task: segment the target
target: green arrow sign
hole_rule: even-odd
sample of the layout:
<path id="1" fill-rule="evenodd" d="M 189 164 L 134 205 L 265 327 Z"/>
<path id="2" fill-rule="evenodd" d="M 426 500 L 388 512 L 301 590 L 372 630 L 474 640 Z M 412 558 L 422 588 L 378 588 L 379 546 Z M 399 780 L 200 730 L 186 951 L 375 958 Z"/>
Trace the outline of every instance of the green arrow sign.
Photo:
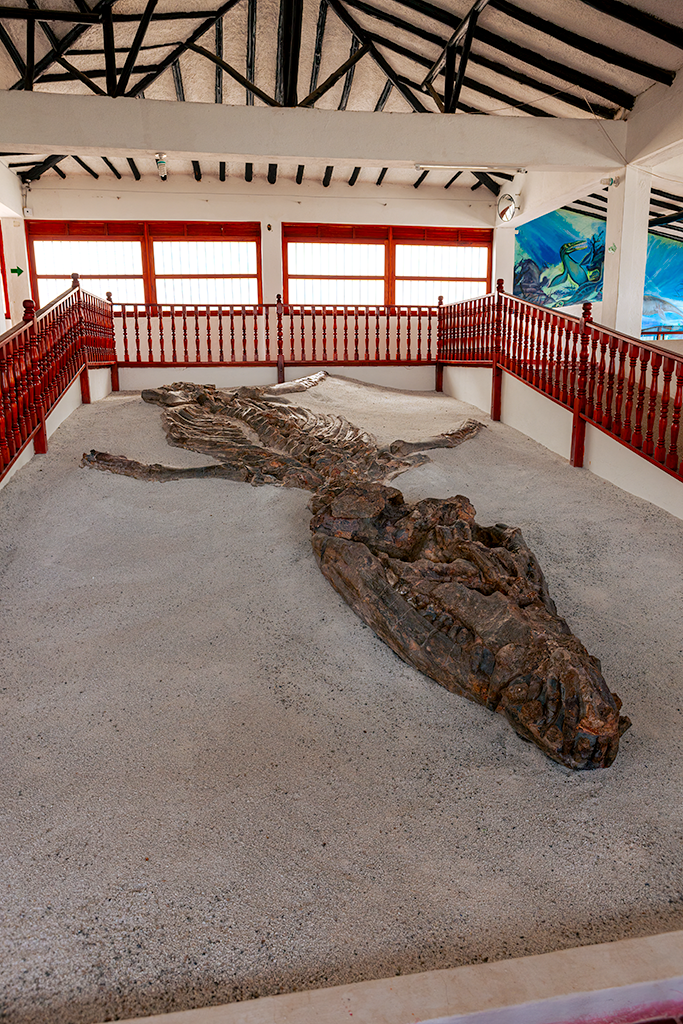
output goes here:
<path id="1" fill-rule="evenodd" d="M 22 275 L 24 271 L 19 267 L 15 267 L 17 268 L 12 268 L 10 271 L 11 274 L 17 274 L 15 275 L 20 276 Z"/>

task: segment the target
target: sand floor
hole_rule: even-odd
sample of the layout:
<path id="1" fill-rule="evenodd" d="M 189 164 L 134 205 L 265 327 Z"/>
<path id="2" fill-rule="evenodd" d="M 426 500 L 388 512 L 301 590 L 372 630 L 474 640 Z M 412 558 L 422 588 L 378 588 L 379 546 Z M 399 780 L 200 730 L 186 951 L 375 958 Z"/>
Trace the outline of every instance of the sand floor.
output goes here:
<path id="1" fill-rule="evenodd" d="M 560 612 L 595 655 L 633 722 L 613 767 L 600 773 L 571 773 L 519 739 L 502 718 L 454 696 L 403 663 L 360 622 L 319 573 L 310 548 L 306 492 L 214 480 L 187 480 L 155 485 L 80 468 L 80 454 L 91 447 L 173 465 L 199 465 L 207 458 L 166 446 L 158 409 L 124 393 L 77 411 L 51 439 L 49 455 L 35 458 L 0 492 L 0 685 L 4 707 L 0 748 L 0 916 L 0 1017 L 11 1024 L 80 1024 L 532 953 L 683 928 L 683 522 L 578 469 L 511 429 L 495 423 L 457 449 L 434 451 L 431 462 L 393 481 L 410 499 L 464 493 L 475 503 L 479 521 L 518 524 L 541 562 Z M 336 379 L 294 400 L 350 411 L 350 418 L 383 437 L 418 438 L 480 413 L 448 398 L 364 388 Z"/>

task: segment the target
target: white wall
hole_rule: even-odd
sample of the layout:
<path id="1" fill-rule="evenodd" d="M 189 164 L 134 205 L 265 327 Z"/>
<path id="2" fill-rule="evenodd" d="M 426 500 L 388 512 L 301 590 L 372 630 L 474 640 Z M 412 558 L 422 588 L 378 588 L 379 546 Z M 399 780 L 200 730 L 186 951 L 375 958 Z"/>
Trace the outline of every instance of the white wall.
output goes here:
<path id="1" fill-rule="evenodd" d="M 23 300 L 31 297 L 28 267 L 28 258 L 24 222 L 23 218 L 16 217 L 8 218 L 3 217 L 0 221 L 0 228 L 2 235 L 10 305 L 10 323 L 19 323 L 23 318 Z M 23 271 L 21 275 L 10 274 L 11 268 L 19 268 Z"/>

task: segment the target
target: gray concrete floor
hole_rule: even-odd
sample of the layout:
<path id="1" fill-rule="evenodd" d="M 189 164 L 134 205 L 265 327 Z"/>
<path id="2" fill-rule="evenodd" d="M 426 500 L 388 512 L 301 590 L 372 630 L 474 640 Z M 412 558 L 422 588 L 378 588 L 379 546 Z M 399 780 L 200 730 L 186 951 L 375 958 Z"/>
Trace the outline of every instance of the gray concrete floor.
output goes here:
<path id="1" fill-rule="evenodd" d="M 539 952 L 683 928 L 683 627 L 683 522 L 577 469 L 500 423 L 395 481 L 409 498 L 468 494 L 481 521 L 519 524 L 540 560 L 561 613 L 595 655 L 633 722 L 614 765 L 602 773 L 570 773 L 518 738 L 501 717 L 453 696 L 397 659 L 352 613 L 319 573 L 309 547 L 307 493 L 214 480 L 192 480 L 156 485 L 79 468 L 81 452 L 92 447 L 168 464 L 199 464 L 207 459 L 166 446 L 157 409 L 125 393 L 79 410 L 52 438 L 48 456 L 36 458 L 0 492 L 1 587 L 0 680 L 4 709 L 1 746 L 0 1017 L 12 1024 L 91 1022 Z M 403 437 L 431 433 L 468 410 L 449 398 L 374 392 L 367 400 L 367 425 Z M 323 390 L 309 401 L 331 403 Z"/>

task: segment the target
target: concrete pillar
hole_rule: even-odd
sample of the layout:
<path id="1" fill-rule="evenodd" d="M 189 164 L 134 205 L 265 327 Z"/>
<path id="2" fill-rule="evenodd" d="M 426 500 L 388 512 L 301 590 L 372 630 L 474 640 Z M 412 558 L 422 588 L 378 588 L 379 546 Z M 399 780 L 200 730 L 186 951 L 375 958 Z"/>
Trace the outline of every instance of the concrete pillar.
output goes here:
<path id="1" fill-rule="evenodd" d="M 12 323 L 18 323 L 23 317 L 23 300 L 31 297 L 26 238 L 23 219 L 15 218 L 3 218 L 0 222 L 2 233 L 4 256 L 10 304 L 10 319 Z M 10 272 L 14 267 L 22 271 L 21 275 Z"/>
<path id="2" fill-rule="evenodd" d="M 619 175 L 620 183 L 609 187 L 608 199 L 602 310 L 600 318 L 603 324 L 631 336 L 640 337 L 645 276 L 651 180 L 651 172 L 628 164 Z"/>
<path id="3" fill-rule="evenodd" d="M 493 243 L 493 258 L 492 289 L 495 290 L 496 281 L 502 278 L 504 282 L 504 289 L 506 293 L 512 294 L 513 290 L 515 257 L 515 230 L 514 222 L 510 225 L 495 227 Z"/>
<path id="4" fill-rule="evenodd" d="M 281 221 L 271 218 L 261 222 L 262 272 L 263 298 L 265 303 L 275 303 L 277 294 L 283 294 L 282 235 L 282 226 Z"/>

